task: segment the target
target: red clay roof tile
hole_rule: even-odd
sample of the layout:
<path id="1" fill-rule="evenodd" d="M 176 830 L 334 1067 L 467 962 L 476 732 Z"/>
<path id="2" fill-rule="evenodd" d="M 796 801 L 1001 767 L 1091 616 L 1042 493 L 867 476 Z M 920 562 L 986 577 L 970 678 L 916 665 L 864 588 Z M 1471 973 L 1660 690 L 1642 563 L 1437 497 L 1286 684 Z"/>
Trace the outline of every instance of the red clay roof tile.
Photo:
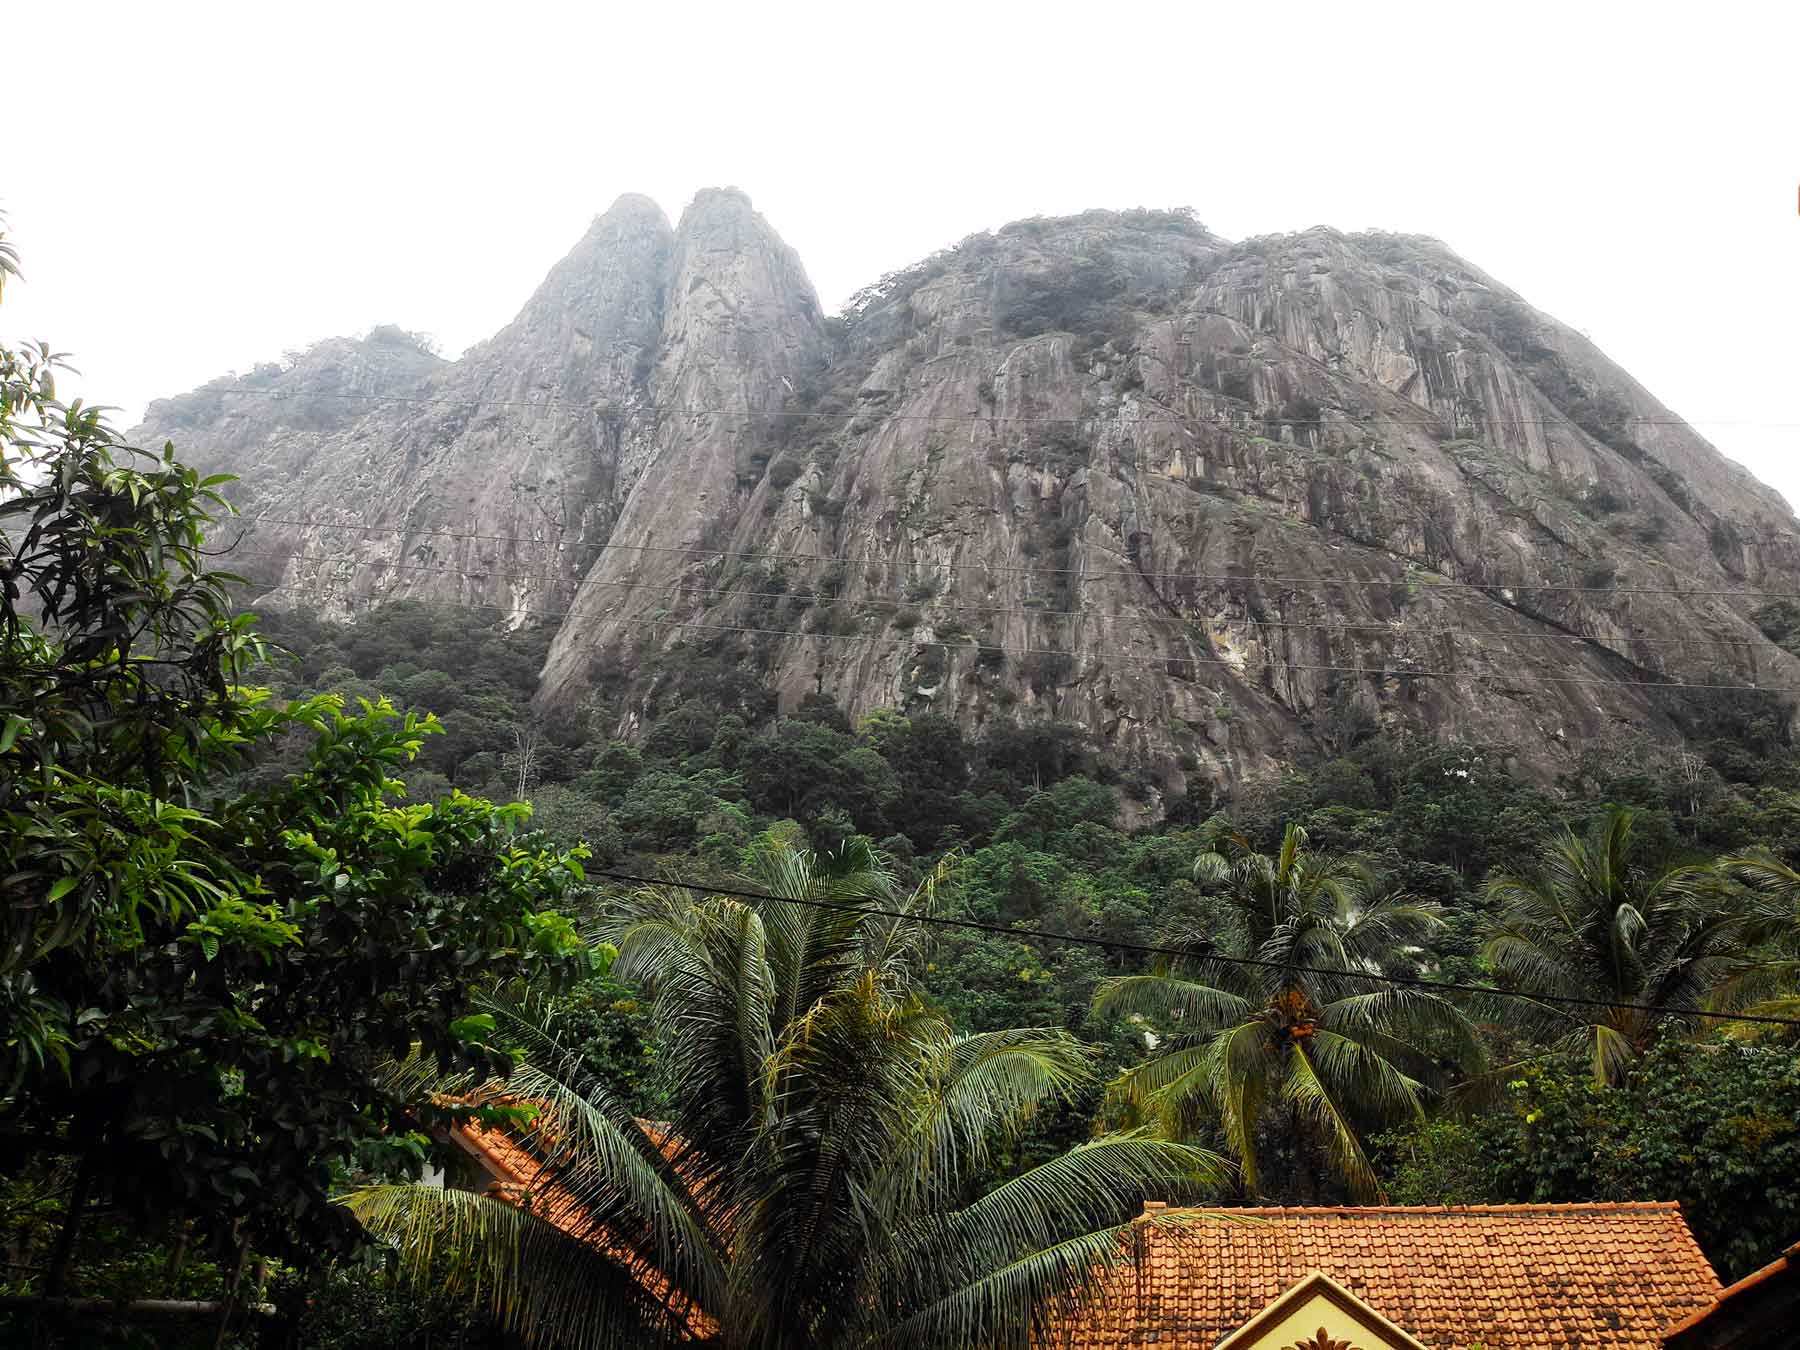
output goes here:
<path id="1" fill-rule="evenodd" d="M 1145 1224 L 1139 1268 L 1116 1270 L 1107 1280 L 1106 1296 L 1062 1328 L 1071 1350 L 1110 1350 L 1162 1343 L 1209 1350 L 1314 1271 L 1323 1271 L 1433 1350 L 1454 1350 L 1478 1344 L 1489 1350 L 1660 1350 L 1663 1330 L 1716 1300 L 1720 1285 L 1675 1204 L 1630 1203 L 1461 1207 L 1267 1208 L 1227 1211 L 1259 1223 L 1200 1220 L 1175 1231 Z"/>

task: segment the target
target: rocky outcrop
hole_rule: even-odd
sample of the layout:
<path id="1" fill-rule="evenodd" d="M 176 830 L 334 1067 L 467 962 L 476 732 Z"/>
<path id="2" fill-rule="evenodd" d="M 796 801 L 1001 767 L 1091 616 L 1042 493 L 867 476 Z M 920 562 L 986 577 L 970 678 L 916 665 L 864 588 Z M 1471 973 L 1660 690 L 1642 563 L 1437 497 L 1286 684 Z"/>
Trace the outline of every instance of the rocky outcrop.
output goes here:
<path id="1" fill-rule="evenodd" d="M 496 606 L 516 622 L 562 614 L 540 695 L 548 705 L 586 705 L 626 735 L 702 660 L 748 667 L 789 705 L 819 690 L 861 713 L 880 706 L 939 710 L 971 726 L 1034 717 L 1079 724 L 1162 797 L 1239 779 L 1385 726 L 1516 747 L 1529 769 L 1552 774 L 1582 746 L 1620 736 L 1679 743 L 1688 685 L 1800 686 L 1800 664 L 1762 635 L 1754 591 L 1800 590 L 1800 531 L 1782 499 L 1723 457 L 1584 340 L 1429 239 L 1320 230 L 1230 244 L 1182 213 L 1108 212 L 1014 224 L 884 279 L 827 320 L 795 257 L 737 191 L 699 195 L 673 232 L 650 202 L 627 197 L 601 218 L 506 331 L 448 365 L 389 335 L 320 345 L 293 364 L 153 406 L 144 433 L 245 475 L 246 553 L 276 554 L 259 573 L 275 595 L 346 613 L 395 597 Z"/>
<path id="2" fill-rule="evenodd" d="M 690 549 L 761 548 L 749 506 L 768 476 L 769 440 L 781 414 L 826 368 L 821 308 L 797 256 L 776 237 L 741 192 L 704 191 L 684 215 L 669 268 L 668 296 L 657 359 L 644 389 L 648 401 L 642 449 L 627 467 L 631 484 L 608 547 L 587 572 L 545 671 L 550 699 L 567 699 L 581 687 L 594 655 L 610 646 L 635 646 L 643 621 L 660 615 L 696 582 L 717 581 L 721 554 L 708 552 L 697 579 Z"/>
<path id="3" fill-rule="evenodd" d="M 496 607 L 518 624 L 562 612 L 616 521 L 629 474 L 644 461 L 650 431 L 637 410 L 647 402 L 644 383 L 661 341 L 666 274 L 676 237 L 662 211 L 645 197 L 627 195 L 596 220 L 576 248 L 554 267 L 513 323 L 451 364 L 432 358 L 396 329 L 318 345 L 292 363 L 151 405 L 137 437 L 175 439 L 186 458 L 240 475 L 234 498 L 246 529 L 236 555 L 244 571 L 270 585 L 270 597 L 342 618 L 376 603 L 397 599 Z"/>

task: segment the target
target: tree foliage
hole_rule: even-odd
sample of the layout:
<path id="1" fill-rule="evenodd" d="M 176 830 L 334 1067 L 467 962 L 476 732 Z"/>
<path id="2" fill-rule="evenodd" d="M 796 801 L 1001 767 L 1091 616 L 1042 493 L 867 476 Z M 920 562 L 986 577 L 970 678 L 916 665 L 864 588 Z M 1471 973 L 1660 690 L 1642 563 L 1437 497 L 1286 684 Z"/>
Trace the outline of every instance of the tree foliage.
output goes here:
<path id="1" fill-rule="evenodd" d="M 442 1064 L 496 1072 L 512 1061 L 467 1019 L 479 983 L 527 975 L 554 982 L 586 959 L 569 924 L 550 909 L 581 876 L 577 858 L 522 836 L 524 810 L 457 795 L 435 804 L 398 804 L 398 777 L 436 724 L 377 703 L 348 714 L 333 696 L 283 702 L 243 683 L 270 648 L 232 602 L 233 577 L 209 568 L 208 532 L 225 511 L 215 488 L 174 457 L 123 446 L 96 410 L 56 401 L 54 352 L 0 349 L 0 921 L 1 1123 L 16 1141 L 5 1167 L 29 1171 L 46 1155 L 71 1158 L 72 1184 L 45 1284 L 58 1293 L 86 1209 L 103 1205 L 159 1232 L 186 1221 L 227 1249 L 314 1256 L 356 1244 L 362 1235 L 329 1202 L 336 1171 L 373 1150 L 415 1168 L 422 1158 L 408 1101 L 383 1086 L 378 1066 L 415 1042 Z M 288 772 L 257 776 L 257 757 L 280 749 Z"/>
<path id="2" fill-rule="evenodd" d="M 1425 1205 L 1594 1201 L 1678 1200 L 1695 1235 L 1728 1282 L 1764 1265 L 1793 1241 L 1800 1224 L 1800 1060 L 1789 1050 L 1712 1041 L 1696 1044 L 1668 1040 L 1637 1061 L 1618 1084 L 1598 1085 L 1574 1066 L 1547 1063 L 1525 1067 L 1509 1080 L 1498 1107 L 1463 1118 L 1444 1116 L 1383 1140 L 1396 1203 Z"/>
<path id="3" fill-rule="evenodd" d="M 1484 952 L 1508 988 L 1528 997 L 1510 1002 L 1509 1015 L 1537 1039 L 1584 1057 L 1596 1082 L 1619 1082 L 1634 1056 L 1644 1052 L 1675 1023 L 1685 1022 L 1742 969 L 1753 933 L 1753 913 L 1708 866 L 1679 866 L 1651 872 L 1639 865 L 1632 851 L 1634 814 L 1614 807 L 1585 838 L 1570 833 L 1544 849 L 1532 871 L 1492 877 L 1486 892 L 1499 911 Z M 1554 1000 L 1600 999 L 1601 1006 L 1559 1003 Z"/>
<path id="4" fill-rule="evenodd" d="M 756 905 L 656 888 L 629 895 L 605 926 L 620 953 L 615 973 L 646 986 L 671 1108 L 668 1122 L 650 1127 L 523 1009 L 496 1003 L 509 1035 L 531 1048 L 527 1064 L 504 1089 L 540 1105 L 530 1138 L 546 1169 L 535 1185 L 550 1206 L 581 1216 L 575 1236 L 510 1202 L 420 1187 L 368 1189 L 349 1203 L 422 1274 L 432 1259 L 446 1259 L 506 1324 L 536 1343 L 603 1346 L 669 1341 L 752 1347 L 867 1345 L 902 1340 L 930 1346 L 1024 1345 L 1064 1299 L 1128 1256 L 1130 1223 L 1146 1194 L 1181 1195 L 1220 1179 L 1223 1167 L 1207 1152 L 1138 1135 L 1107 1135 L 1064 1150 L 980 1195 L 975 1190 L 999 1144 L 1091 1075 L 1080 1042 L 1063 1033 L 1014 1029 L 961 1035 L 921 1001 L 912 983 L 923 954 L 917 927 L 856 910 L 860 898 L 915 912 L 935 904 L 937 877 L 902 897 L 864 849 L 827 857 L 769 842 L 754 855 L 752 879 L 781 899 Z M 852 905 L 825 911 L 806 900 Z"/>
<path id="5" fill-rule="evenodd" d="M 1351 972 L 1416 974 L 1407 946 L 1439 921 L 1436 908 L 1384 891 L 1379 881 L 1344 861 L 1309 853 L 1304 829 L 1289 826 L 1278 855 L 1259 854 L 1244 836 L 1228 832 L 1194 864 L 1196 875 L 1222 888 L 1228 915 L 1222 928 L 1181 934 L 1175 945 L 1188 955 L 1162 959 L 1150 973 L 1110 978 L 1097 997 L 1100 1010 L 1147 1019 L 1164 1038 L 1148 1061 L 1121 1076 L 1117 1092 L 1158 1120 L 1165 1133 L 1181 1138 L 1204 1116 L 1216 1117 L 1251 1195 L 1261 1192 L 1258 1134 L 1278 1112 L 1289 1135 L 1322 1144 L 1331 1169 L 1364 1198 L 1379 1197 L 1382 1189 L 1362 1138 L 1367 1122 L 1421 1117 L 1434 1049 L 1441 1047 L 1466 1062 L 1478 1054 L 1472 1030 L 1448 1000 L 1414 988 L 1357 980 Z M 1292 1178 L 1306 1187 L 1308 1166 L 1302 1158 Z"/>

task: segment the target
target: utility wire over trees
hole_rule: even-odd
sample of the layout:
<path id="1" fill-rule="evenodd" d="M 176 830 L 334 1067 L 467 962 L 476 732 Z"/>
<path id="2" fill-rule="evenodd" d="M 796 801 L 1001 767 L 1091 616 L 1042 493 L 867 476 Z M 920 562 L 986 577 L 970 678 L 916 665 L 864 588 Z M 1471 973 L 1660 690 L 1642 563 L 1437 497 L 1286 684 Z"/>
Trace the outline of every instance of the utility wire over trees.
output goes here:
<path id="1" fill-rule="evenodd" d="M 395 1242 L 412 1280 L 451 1280 L 529 1343 L 603 1350 L 682 1341 L 753 1347 L 864 1347 L 902 1342 L 951 1350 L 1043 1344 L 1074 1304 L 1130 1259 L 1145 1197 L 1202 1198 L 1222 1188 L 1230 1168 L 1205 1149 L 1136 1132 L 1099 1135 L 983 1190 L 978 1184 L 1035 1115 L 1093 1078 L 1087 1050 L 1067 1032 L 1015 1028 L 960 1035 L 917 991 L 926 950 L 909 917 L 932 910 L 948 864 L 905 894 L 864 844 L 825 856 L 770 842 L 750 861 L 767 897 L 755 904 L 655 885 L 633 891 L 608 910 L 599 932 L 618 950 L 615 972 L 645 988 L 671 1094 L 667 1120 L 643 1122 L 546 1027 L 541 1007 L 500 998 L 487 1005 L 502 1037 L 526 1048 L 526 1065 L 496 1091 L 535 1105 L 521 1138 L 541 1165 L 530 1182 L 536 1205 L 420 1185 L 368 1188 L 346 1202 L 377 1234 Z M 1181 1220 L 1160 1225 L 1179 1241 Z"/>
<path id="2" fill-rule="evenodd" d="M 1102 985 L 1095 1004 L 1103 1014 L 1153 1014 L 1172 1032 L 1145 1062 L 1122 1076 L 1114 1091 L 1153 1118 L 1170 1137 L 1184 1137 L 1205 1114 L 1217 1114 L 1249 1194 L 1259 1194 L 1258 1136 L 1273 1127 L 1297 1150 L 1290 1176 L 1305 1190 L 1322 1161 L 1366 1201 L 1385 1198 L 1361 1136 L 1359 1121 L 1423 1119 L 1428 1079 L 1443 1079 L 1433 1061 L 1439 1049 L 1466 1071 L 1477 1066 L 1482 1055 L 1471 1024 L 1447 998 L 1414 985 L 1355 978 L 1418 968 L 1407 954 L 1416 941 L 1442 922 L 1439 907 L 1395 892 L 1363 867 L 1308 852 L 1305 829 L 1289 824 L 1277 855 L 1260 854 L 1243 835 L 1227 831 L 1195 862 L 1195 876 L 1223 888 L 1229 927 L 1184 935 L 1185 957 L 1161 958 L 1148 974 L 1112 978 Z"/>

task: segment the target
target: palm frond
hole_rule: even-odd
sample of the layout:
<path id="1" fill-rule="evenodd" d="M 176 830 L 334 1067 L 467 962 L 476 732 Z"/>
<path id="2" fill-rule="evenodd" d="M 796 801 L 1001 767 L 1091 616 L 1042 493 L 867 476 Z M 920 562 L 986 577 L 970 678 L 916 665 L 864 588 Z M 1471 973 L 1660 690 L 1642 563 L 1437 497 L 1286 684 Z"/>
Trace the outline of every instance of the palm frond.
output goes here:
<path id="1" fill-rule="evenodd" d="M 1296 1045 L 1291 1056 L 1284 1085 L 1284 1096 L 1315 1125 L 1323 1137 L 1335 1169 L 1347 1180 L 1358 1197 L 1385 1204 L 1385 1193 L 1345 1106 L 1334 1094 L 1320 1070 L 1316 1046 Z"/>
<path id="2" fill-rule="evenodd" d="M 1094 998 L 1094 1011 L 1105 1016 L 1133 1015 L 1162 1017 L 1206 1031 L 1240 1021 L 1250 1013 L 1250 1003 L 1241 995 L 1171 974 L 1143 974 L 1107 978 L 1100 983 Z"/>
<path id="3" fill-rule="evenodd" d="M 1229 1149 L 1238 1161 L 1244 1188 L 1248 1194 L 1257 1195 L 1260 1178 L 1255 1136 L 1265 1106 L 1281 1076 L 1279 1053 L 1267 1021 L 1257 1018 L 1220 1033 L 1211 1041 L 1203 1070 L 1212 1105 L 1216 1109 Z"/>
<path id="4" fill-rule="evenodd" d="M 1231 1164 L 1210 1151 L 1138 1131 L 1108 1135 L 1082 1144 L 1006 1182 L 951 1217 L 947 1227 L 954 1238 L 965 1243 L 983 1234 L 996 1248 L 1009 1254 L 1040 1246 L 1070 1232 L 1115 1223 L 1149 1197 L 1181 1202 L 1228 1185 L 1235 1177 Z"/>
<path id="5" fill-rule="evenodd" d="M 521 1206 L 485 1196 L 422 1185 L 375 1186 L 350 1193 L 342 1202 L 370 1232 L 396 1252 L 402 1277 L 421 1287 L 435 1287 L 483 1306 L 501 1327 L 533 1345 L 574 1350 L 636 1350 L 654 1344 L 677 1344 L 696 1340 L 695 1309 L 657 1287 L 655 1270 L 623 1261 L 572 1237 Z"/>
<path id="6" fill-rule="evenodd" d="M 929 944 L 932 933 L 930 925 L 905 919 L 871 916 L 864 925 L 864 961 L 872 968 L 897 975 L 906 972 L 909 966 L 919 960 Z M 908 916 L 935 916 L 943 913 L 945 892 L 950 888 L 963 864 L 962 856 L 953 850 L 941 858 L 896 908 L 900 914 Z"/>
<path id="7" fill-rule="evenodd" d="M 1179 1043 L 1167 1046 L 1145 1061 L 1122 1071 L 1108 1085 L 1109 1099 L 1141 1109 L 1169 1100 L 1186 1101 L 1207 1096 L 1211 1090 L 1211 1038 L 1183 1037 Z"/>
<path id="8" fill-rule="evenodd" d="M 893 1145 L 889 1162 L 868 1182 L 868 1189 L 885 1210 L 903 1204 L 914 1209 L 956 1195 L 967 1180 L 989 1164 L 994 1141 L 1013 1138 L 1045 1102 L 1066 1097 L 1093 1078 L 1087 1048 L 1068 1033 L 1014 1029 L 959 1036 L 931 1047 L 926 1072 L 930 1093 L 912 1114 L 909 1128 Z"/>
<path id="9" fill-rule="evenodd" d="M 700 1302 L 717 1306 L 725 1296 L 729 1235 L 719 1230 L 719 1205 L 707 1205 L 693 1187 L 694 1168 L 684 1177 L 677 1172 L 678 1151 L 667 1150 L 613 1102 L 597 1103 L 527 1062 L 507 1082 L 508 1091 L 540 1108 L 523 1140 L 542 1164 L 534 1185 L 555 1191 L 569 1212 L 563 1225 L 578 1236 L 633 1247 L 669 1280 Z"/>
<path id="10" fill-rule="evenodd" d="M 955 1283 L 948 1291 L 869 1339 L 871 1347 L 943 1347 L 947 1350 L 1026 1350 L 1031 1346 L 1059 1344 L 1070 1329 L 1105 1318 L 1124 1289 L 1114 1278 L 1142 1258 L 1152 1232 L 1158 1239 L 1179 1241 L 1182 1233 L 1204 1223 L 1234 1221 L 1230 1214 L 1188 1211 L 1129 1221 L 1067 1237 L 1051 1245 L 1032 1249 L 972 1279 Z"/>
<path id="11" fill-rule="evenodd" d="M 1363 1042 L 1321 1028 L 1303 1043 L 1313 1070 L 1339 1103 L 1356 1115 L 1392 1123 L 1404 1118 L 1423 1119 L 1424 1084 L 1406 1073 L 1396 1062 Z"/>
<path id="12" fill-rule="evenodd" d="M 1590 1044 L 1590 1070 L 1593 1082 L 1598 1086 L 1613 1085 L 1623 1080 L 1635 1055 L 1635 1047 L 1630 1039 L 1615 1028 L 1596 1022 L 1589 1030 Z"/>
<path id="13" fill-rule="evenodd" d="M 1435 1042 L 1464 1071 L 1479 1071 L 1486 1052 L 1472 1022 L 1456 1005 L 1443 996 L 1413 987 L 1395 986 L 1382 991 L 1353 995 L 1333 1002 L 1322 1009 L 1321 1025 L 1363 1043 L 1381 1043 L 1392 1048 L 1389 1057 L 1424 1059 L 1418 1043 Z"/>

